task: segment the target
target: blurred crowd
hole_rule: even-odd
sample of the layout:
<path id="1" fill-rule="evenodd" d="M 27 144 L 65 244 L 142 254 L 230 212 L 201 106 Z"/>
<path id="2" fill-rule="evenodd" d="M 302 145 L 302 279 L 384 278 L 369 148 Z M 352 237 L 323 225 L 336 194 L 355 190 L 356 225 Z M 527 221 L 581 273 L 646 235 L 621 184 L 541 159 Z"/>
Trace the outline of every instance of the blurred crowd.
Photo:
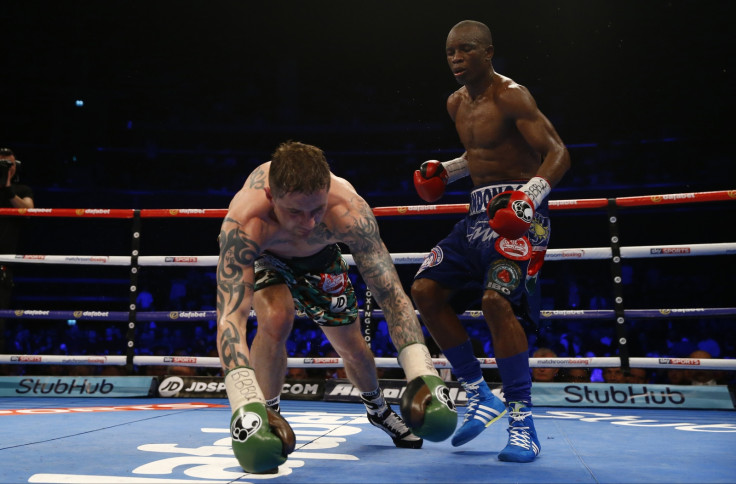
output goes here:
<path id="1" fill-rule="evenodd" d="M 10 320 L 6 321 L 7 354 L 125 355 L 127 323 Z M 670 319 L 662 320 L 632 321 L 630 328 L 630 356 L 639 357 L 708 358 L 731 358 L 736 352 L 734 335 L 727 321 L 715 319 L 698 321 Z M 606 357 L 619 355 L 612 321 L 542 321 L 535 332 L 529 333 L 530 357 L 537 358 L 569 357 L 574 358 Z M 736 372 L 690 369 L 678 370 L 630 368 L 606 368 L 532 368 L 533 381 L 544 382 L 664 383 L 683 385 L 730 384 L 735 382 Z M 159 356 L 194 356 L 217 357 L 215 319 L 203 321 L 139 321 L 136 332 L 136 354 Z M 336 357 L 336 353 L 319 328 L 306 318 L 297 317 L 287 347 L 289 358 Z M 97 375 L 126 374 L 125 367 L 112 366 L 0 365 L 0 373 L 7 375 Z M 203 295 L 199 298 L 193 297 L 192 286 L 173 284 L 169 287 L 170 297 L 165 304 L 178 300 L 184 310 L 215 311 L 211 299 Z M 173 375 L 211 376 L 220 374 L 219 368 L 176 367 L 159 365 L 135 367 L 135 374 L 156 376 Z M 465 322 L 477 357 L 493 357 L 490 333 L 483 320 L 469 319 Z M 378 319 L 372 331 L 371 348 L 377 357 L 396 357 L 397 351 L 391 342 L 386 320 Z M 288 377 L 316 379 L 345 377 L 342 369 L 313 369 L 295 368 L 289 370 Z M 143 290 L 138 297 L 140 311 L 156 310 L 154 294 Z M 381 378 L 402 378 L 401 369 L 379 369 Z M 483 374 L 488 381 L 501 382 L 496 369 L 486 369 Z M 425 331 L 429 348 L 435 358 L 443 355 Z M 258 320 L 251 320 L 248 337 L 251 342 L 258 328 Z M 449 380 L 455 378 L 446 371 L 444 377 Z M 199 289 L 208 289 L 203 283 Z"/>

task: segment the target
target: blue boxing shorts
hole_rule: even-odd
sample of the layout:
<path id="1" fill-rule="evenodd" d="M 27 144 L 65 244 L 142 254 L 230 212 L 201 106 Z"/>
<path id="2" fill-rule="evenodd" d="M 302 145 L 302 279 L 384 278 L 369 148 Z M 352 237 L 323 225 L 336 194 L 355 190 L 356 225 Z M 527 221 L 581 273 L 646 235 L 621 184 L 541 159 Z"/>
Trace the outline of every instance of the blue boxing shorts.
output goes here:
<path id="1" fill-rule="evenodd" d="M 479 305 L 484 291 L 491 290 L 498 292 L 509 300 L 518 319 L 529 328 L 538 325 L 540 305 L 540 291 L 536 290 L 537 281 L 548 245 L 550 233 L 550 222 L 548 214 L 548 204 L 546 200 L 537 208 L 530 229 L 524 237 L 512 241 L 500 236 L 492 230 L 489 224 L 486 208 L 491 198 L 505 191 L 518 190 L 526 181 L 508 181 L 475 188 L 471 193 L 468 215 L 454 226 L 450 234 L 438 243 L 425 258 L 414 279 L 428 278 L 437 282 L 442 286 L 454 290 L 450 303 L 457 314 L 461 313 L 468 309 Z"/>

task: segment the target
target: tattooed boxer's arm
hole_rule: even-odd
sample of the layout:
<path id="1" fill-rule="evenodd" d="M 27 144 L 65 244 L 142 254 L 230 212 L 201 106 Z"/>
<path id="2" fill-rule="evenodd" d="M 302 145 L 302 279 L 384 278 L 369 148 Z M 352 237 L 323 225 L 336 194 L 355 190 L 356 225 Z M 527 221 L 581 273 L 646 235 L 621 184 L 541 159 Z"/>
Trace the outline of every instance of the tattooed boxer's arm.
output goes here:
<path id="1" fill-rule="evenodd" d="M 243 230 L 242 224 L 228 216 L 223 222 L 219 238 L 220 251 L 217 272 L 217 345 L 222 367 L 227 370 L 239 366 L 249 366 L 249 352 L 246 340 L 247 323 L 250 313 L 254 289 L 254 263 L 261 250 L 259 244 Z"/>
<path id="2" fill-rule="evenodd" d="M 363 278 L 384 313 L 395 348 L 400 349 L 411 343 L 424 343 L 423 334 L 411 301 L 404 290 L 390 255 L 380 235 L 377 221 L 371 209 L 363 199 L 356 195 L 350 202 L 350 207 L 341 218 L 340 230 L 343 232 L 335 235 L 350 247 L 350 251 Z"/>

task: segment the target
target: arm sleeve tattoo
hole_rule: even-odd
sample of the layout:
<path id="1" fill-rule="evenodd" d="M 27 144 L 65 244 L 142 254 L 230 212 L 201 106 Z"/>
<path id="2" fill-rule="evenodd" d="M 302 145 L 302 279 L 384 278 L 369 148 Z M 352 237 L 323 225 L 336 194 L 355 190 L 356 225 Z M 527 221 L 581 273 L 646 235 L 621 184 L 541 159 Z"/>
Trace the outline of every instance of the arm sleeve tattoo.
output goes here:
<path id="1" fill-rule="evenodd" d="M 220 253 L 217 269 L 218 352 L 223 363 L 227 369 L 248 364 L 246 334 L 254 287 L 254 275 L 253 268 L 255 260 L 260 252 L 260 246 L 242 231 L 238 222 L 226 217 L 219 237 Z"/>
<path id="2" fill-rule="evenodd" d="M 394 345 L 398 348 L 417 342 L 424 342 L 423 335 L 413 306 L 402 285 L 390 255 L 381 238 L 377 222 L 369 206 L 361 199 L 357 211 L 349 212 L 353 219 L 344 237 L 345 242 L 349 247 L 362 277 L 372 292 L 384 313 Z"/>

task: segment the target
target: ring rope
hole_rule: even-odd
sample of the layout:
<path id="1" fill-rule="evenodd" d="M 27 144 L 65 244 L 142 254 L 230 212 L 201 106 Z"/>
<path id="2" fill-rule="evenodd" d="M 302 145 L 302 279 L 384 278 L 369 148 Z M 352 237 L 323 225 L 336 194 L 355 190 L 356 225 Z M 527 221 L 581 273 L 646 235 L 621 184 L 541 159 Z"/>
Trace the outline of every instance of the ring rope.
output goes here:
<path id="1" fill-rule="evenodd" d="M 1 254 L 0 261 L 69 264 L 139 266 L 203 265 L 216 266 L 218 257 L 214 256 L 139 256 L 134 249 L 131 256 L 64 256 Z M 186 217 L 223 218 L 228 211 L 224 209 L 154 209 L 150 210 L 122 209 L 8 209 L 2 208 L 0 215 L 20 216 L 102 218 L 121 218 L 125 219 Z M 736 190 L 596 199 L 549 201 L 550 210 L 599 209 L 615 207 L 631 207 L 736 200 Z M 11 355 L 0 355 L 0 362 L 12 363 L 98 364 L 128 365 L 133 364 L 185 365 L 195 366 L 201 363 L 220 368 L 219 359 L 202 357 L 172 357 L 131 356 L 133 341 L 130 339 L 128 356 Z M 652 368 L 666 366 L 670 368 L 695 366 L 706 369 L 736 369 L 736 360 L 701 360 L 685 358 L 614 358 L 562 358 L 560 364 L 564 366 L 625 366 Z M 736 243 L 718 243 L 689 245 L 620 247 L 620 257 L 639 258 L 700 255 L 736 255 Z M 372 209 L 376 216 L 451 214 L 462 214 L 468 212 L 469 204 L 381 207 Z M 7 313 L 5 317 L 25 317 L 37 319 L 56 319 L 63 313 L 62 319 L 112 320 L 110 315 L 117 318 L 116 312 L 94 311 L 46 311 L 2 310 L 0 314 Z M 712 315 L 733 315 L 736 308 L 694 308 L 690 309 L 664 309 L 624 310 L 625 315 L 635 317 L 685 317 Z M 611 247 L 573 249 L 552 249 L 547 252 L 546 260 L 610 259 L 614 255 Z M 542 318 L 555 319 L 611 319 L 617 312 L 609 310 L 563 310 L 542 312 Z M 342 366 L 342 360 L 338 358 L 289 358 L 289 364 L 296 366 L 313 364 Z M 159 312 L 167 316 L 162 320 L 171 320 L 175 317 L 184 320 L 213 319 L 207 311 Z M 427 253 L 391 254 L 396 264 L 421 263 Z M 377 364 L 399 367 L 395 358 L 376 358 Z M 142 313 L 133 316 L 130 324 L 134 327 L 135 322 L 157 313 Z M 463 318 L 481 318 L 482 314 L 478 310 L 463 313 Z M 487 358 L 481 361 L 483 367 L 495 368 L 495 359 Z M 120 312 L 120 321 L 131 320 L 131 311 Z M 445 359 L 436 359 L 435 364 L 448 365 Z M 346 253 L 345 258 L 354 266 L 353 258 Z M 544 366 L 556 363 L 548 357 Z M 136 290 L 131 285 L 131 302 Z M 530 364 L 535 367 L 537 363 L 530 360 Z M 140 236 L 135 230 L 133 237 Z"/>
<path id="2" fill-rule="evenodd" d="M 39 310 L 9 309 L 0 311 L 0 318 L 14 319 L 45 320 L 112 321 L 119 322 L 129 320 L 129 311 L 91 311 L 69 310 Z M 672 308 L 650 309 L 624 309 L 624 315 L 630 318 L 649 319 L 736 316 L 736 307 L 723 307 L 721 308 Z M 171 322 L 176 321 L 203 321 L 216 319 L 216 311 L 141 311 L 137 313 L 139 321 Z M 544 320 L 608 320 L 615 318 L 615 310 L 593 310 L 541 310 L 540 317 Z M 462 320 L 469 320 L 485 319 L 481 311 L 475 310 L 465 312 L 459 315 Z M 383 316 L 383 310 L 373 308 L 370 315 L 378 317 Z M 297 312 L 295 317 L 308 319 L 304 313 Z M 251 311 L 249 318 L 256 319 L 255 311 Z M 359 310 L 360 315 L 364 318 L 365 310 Z"/>
<path id="3" fill-rule="evenodd" d="M 121 355 L 0 355 L 0 364 L 31 364 L 122 366 L 126 364 L 127 356 Z M 629 357 L 631 367 L 655 369 L 659 368 L 676 369 L 694 368 L 712 370 L 736 370 L 736 359 L 713 359 L 653 357 Z M 577 357 L 573 358 L 529 358 L 530 367 L 590 368 L 621 367 L 621 359 L 617 357 Z M 144 366 L 184 366 L 206 368 L 221 368 L 219 357 L 171 356 L 154 356 L 142 355 L 133 357 L 133 364 Z M 288 357 L 287 362 L 289 368 L 343 368 L 343 358 L 300 358 Z M 375 357 L 376 366 L 380 368 L 401 368 L 397 358 Z M 482 368 L 497 368 L 496 358 L 478 358 Z M 451 368 L 449 361 L 444 358 L 431 358 L 436 368 Z"/>
<path id="4" fill-rule="evenodd" d="M 621 257 L 627 259 L 697 256 L 736 255 L 736 242 L 718 243 L 688 244 L 651 246 L 637 246 L 621 247 Z M 44 255 L 0 254 L 0 262 L 80 265 L 131 266 L 131 256 L 79 255 Z M 218 256 L 198 256 L 137 256 L 138 266 L 217 266 Z M 544 261 L 571 260 L 599 260 L 612 258 L 612 249 L 608 247 L 548 249 Z M 390 253 L 394 264 L 420 264 L 428 253 L 424 252 Z M 351 254 L 343 254 L 344 259 L 351 266 L 356 265 Z"/>
<path id="5" fill-rule="evenodd" d="M 736 189 L 716 191 L 622 197 L 610 199 L 606 198 L 559 200 L 549 200 L 549 210 L 596 209 L 606 208 L 612 199 L 618 207 L 633 207 L 654 206 L 666 204 L 680 204 L 701 202 L 736 201 Z M 92 209 L 70 208 L 36 208 L 30 209 L 0 208 L 0 215 L 47 217 L 103 218 L 133 219 L 136 209 Z M 443 205 L 393 206 L 372 208 L 376 216 L 424 215 L 439 214 L 462 214 L 468 212 L 469 204 L 446 204 Z M 182 217 L 205 218 L 223 218 L 227 213 L 227 209 L 140 209 L 139 213 L 141 218 L 173 218 Z"/>

